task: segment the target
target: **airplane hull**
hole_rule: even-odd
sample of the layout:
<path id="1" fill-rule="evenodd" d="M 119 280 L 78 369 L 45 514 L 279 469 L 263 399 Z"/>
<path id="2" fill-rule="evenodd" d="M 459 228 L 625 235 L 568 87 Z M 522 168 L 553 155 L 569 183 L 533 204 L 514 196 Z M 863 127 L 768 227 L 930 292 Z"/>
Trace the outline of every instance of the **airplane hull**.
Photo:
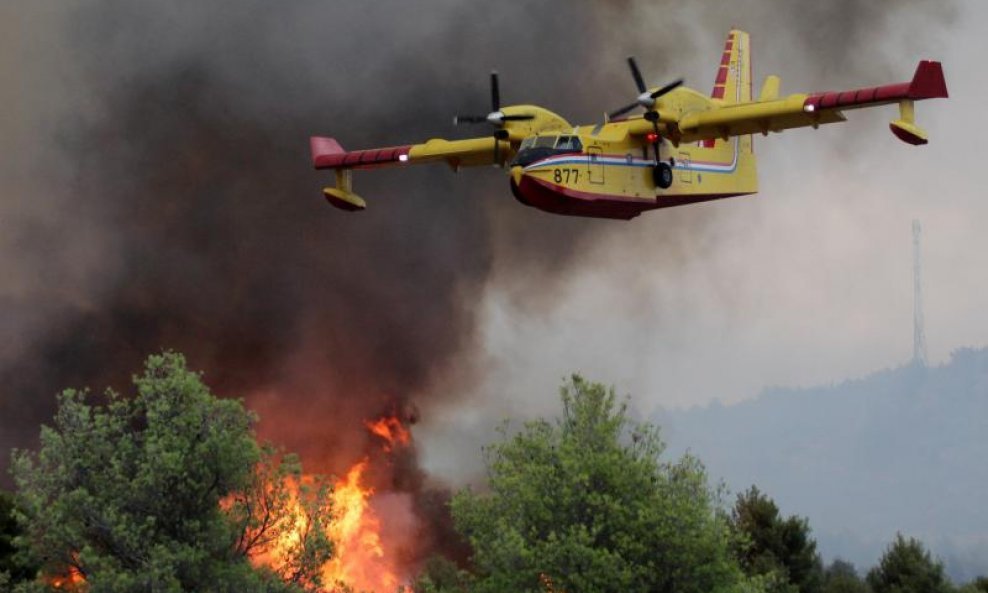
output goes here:
<path id="1" fill-rule="evenodd" d="M 519 181 L 511 180 L 511 189 L 517 200 L 526 205 L 548 212 L 561 215 L 610 219 L 631 220 L 646 211 L 745 195 L 751 195 L 753 192 L 673 195 L 667 194 L 651 198 L 634 198 L 623 196 L 584 192 L 548 182 L 530 175 L 523 175 Z"/>

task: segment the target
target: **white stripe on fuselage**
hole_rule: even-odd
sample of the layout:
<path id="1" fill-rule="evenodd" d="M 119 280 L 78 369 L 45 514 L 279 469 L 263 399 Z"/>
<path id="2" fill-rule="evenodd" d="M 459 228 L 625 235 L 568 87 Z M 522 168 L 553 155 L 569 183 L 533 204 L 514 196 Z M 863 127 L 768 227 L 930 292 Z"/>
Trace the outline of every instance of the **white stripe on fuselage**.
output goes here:
<path id="1" fill-rule="evenodd" d="M 657 163 L 652 159 L 646 159 L 611 156 L 598 156 L 595 161 L 590 161 L 590 155 L 583 154 L 579 155 L 563 155 L 547 158 L 524 167 L 525 172 L 548 167 L 558 167 L 568 165 L 576 165 L 587 166 L 591 165 L 633 167 L 652 167 Z M 732 173 L 737 170 L 739 151 L 738 137 L 734 137 L 733 156 L 731 163 L 690 162 L 686 164 L 682 161 L 678 161 L 676 167 L 690 171 L 726 174 Z"/>

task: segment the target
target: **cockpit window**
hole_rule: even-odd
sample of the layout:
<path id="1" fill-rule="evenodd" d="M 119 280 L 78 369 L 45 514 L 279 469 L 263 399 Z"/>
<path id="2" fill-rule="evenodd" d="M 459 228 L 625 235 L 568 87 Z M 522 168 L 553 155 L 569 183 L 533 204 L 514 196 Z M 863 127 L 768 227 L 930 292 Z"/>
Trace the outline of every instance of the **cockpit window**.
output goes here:
<path id="1" fill-rule="evenodd" d="M 555 144 L 558 136 L 538 136 L 535 141 L 534 147 L 539 148 L 552 148 Z"/>
<path id="2" fill-rule="evenodd" d="M 572 135 L 541 135 L 526 137 L 520 144 L 518 153 L 512 162 L 512 166 L 527 166 L 533 163 L 558 154 L 565 154 L 582 152 L 582 143 L 578 136 Z"/>
<path id="3" fill-rule="evenodd" d="M 582 151 L 582 144 L 578 136 L 561 136 L 558 141 L 555 147 L 557 151 L 574 152 Z"/>

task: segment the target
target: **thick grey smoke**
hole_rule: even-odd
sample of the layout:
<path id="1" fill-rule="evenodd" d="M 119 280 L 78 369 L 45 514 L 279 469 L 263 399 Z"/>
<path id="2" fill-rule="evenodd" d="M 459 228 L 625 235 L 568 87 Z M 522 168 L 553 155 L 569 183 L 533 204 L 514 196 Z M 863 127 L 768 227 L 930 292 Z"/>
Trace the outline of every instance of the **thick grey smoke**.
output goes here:
<path id="1" fill-rule="evenodd" d="M 537 57 L 550 59 L 557 85 L 590 60 L 593 43 L 556 44 L 567 29 L 587 29 L 593 14 L 576 8 L 555 10 L 533 4 L 483 10 L 456 2 L 302 3 L 276 7 L 264 2 L 214 4 L 194 8 L 107 1 L 72 7 L 53 3 L 7 8 L 3 90 L 16 106 L 4 134 L 3 300 L 3 445 L 25 445 L 50 412 L 54 393 L 67 385 L 122 383 L 147 353 L 165 347 L 183 350 L 221 392 L 257 397 L 269 415 L 293 419 L 318 412 L 358 419 L 420 394 L 456 353 L 471 349 L 474 308 L 490 270 L 494 241 L 485 201 L 507 198 L 506 183 L 489 169 L 456 177 L 440 169 L 358 176 L 358 188 L 373 204 L 367 213 L 351 217 L 326 207 L 318 193 L 325 179 L 308 168 L 307 135 L 328 132 L 350 146 L 391 144 L 488 130 L 451 130 L 452 114 L 487 109 L 486 73 L 493 65 L 502 67 L 505 100 L 546 102 L 552 89 L 541 72 L 522 67 Z M 537 234 L 516 226 L 527 259 L 551 259 L 553 271 L 566 269 L 572 241 L 593 231 L 586 221 L 552 221 Z M 280 431 L 292 447 L 333 449 L 335 432 L 317 423 Z M 580 107 L 581 95 L 563 95 L 562 108 Z M 521 8 L 532 21 L 511 18 Z"/>

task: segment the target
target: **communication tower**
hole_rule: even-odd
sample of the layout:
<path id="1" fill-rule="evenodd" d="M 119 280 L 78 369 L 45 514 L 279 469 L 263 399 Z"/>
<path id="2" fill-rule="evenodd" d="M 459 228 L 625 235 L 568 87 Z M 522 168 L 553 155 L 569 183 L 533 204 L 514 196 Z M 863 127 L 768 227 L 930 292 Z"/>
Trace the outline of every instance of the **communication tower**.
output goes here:
<path id="1" fill-rule="evenodd" d="M 921 270 L 921 225 L 919 220 L 913 220 L 912 226 L 913 236 L 914 274 L 914 352 L 913 363 L 925 367 L 927 363 L 927 355 L 923 308 Z"/>

